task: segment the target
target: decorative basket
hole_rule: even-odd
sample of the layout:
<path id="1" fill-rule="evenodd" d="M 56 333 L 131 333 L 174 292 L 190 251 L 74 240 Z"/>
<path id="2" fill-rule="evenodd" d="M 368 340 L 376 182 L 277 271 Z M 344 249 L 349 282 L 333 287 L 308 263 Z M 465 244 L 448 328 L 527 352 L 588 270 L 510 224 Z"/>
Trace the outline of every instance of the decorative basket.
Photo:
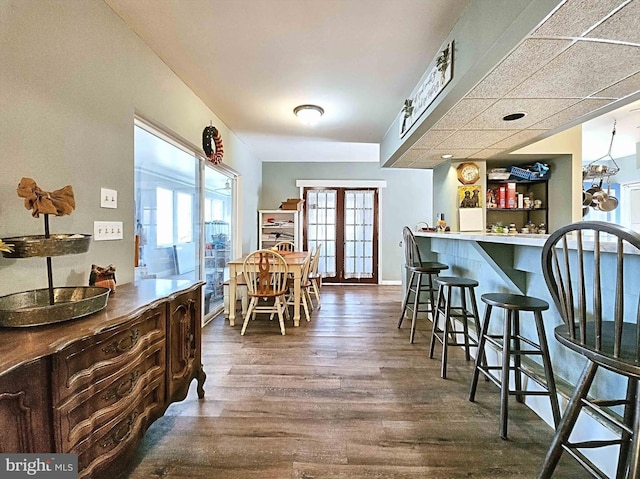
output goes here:
<path id="1" fill-rule="evenodd" d="M 538 172 L 534 172 L 520 167 L 512 166 L 509 170 L 510 176 L 517 178 L 515 179 L 532 180 L 539 179 L 540 177 Z"/>

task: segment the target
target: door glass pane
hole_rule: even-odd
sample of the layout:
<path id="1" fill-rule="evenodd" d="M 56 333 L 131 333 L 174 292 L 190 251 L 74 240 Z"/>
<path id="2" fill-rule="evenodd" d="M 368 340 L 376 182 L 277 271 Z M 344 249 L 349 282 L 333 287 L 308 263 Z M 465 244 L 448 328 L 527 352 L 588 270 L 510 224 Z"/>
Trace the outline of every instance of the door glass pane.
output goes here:
<path id="1" fill-rule="evenodd" d="M 206 163 L 195 153 L 189 152 L 168 140 L 161 133 L 155 134 L 137 124 L 134 129 L 135 147 L 135 192 L 136 238 L 139 245 L 136 257 L 136 278 L 175 278 L 207 281 L 204 290 L 204 316 L 212 317 L 223 306 L 223 284 L 229 274 L 226 265 L 232 254 L 233 236 L 235 229 L 232 223 L 233 214 L 235 178 Z"/>
<path id="2" fill-rule="evenodd" d="M 336 273 L 335 246 L 336 234 L 335 230 L 336 220 L 336 190 L 308 190 L 306 196 L 308 217 L 307 222 L 307 247 L 310 251 L 314 251 L 322 243 L 321 254 L 319 260 L 319 271 L 326 277 L 333 277 Z"/>
<path id="3" fill-rule="evenodd" d="M 231 226 L 233 215 L 233 189 L 234 181 L 210 165 L 206 165 L 204 169 L 204 199 L 205 205 L 204 228 L 204 278 L 206 282 L 204 290 L 205 298 L 205 315 L 220 308 L 223 304 L 224 292 L 224 282 L 229 279 L 229 269 L 227 264 L 232 258 L 232 247 Z M 206 204 L 211 204 L 208 215 Z"/>
<path id="4" fill-rule="evenodd" d="M 189 243 L 193 241 L 193 194 L 179 193 L 177 195 L 177 210 L 179 214 L 177 217 L 177 243 Z"/>
<path id="5" fill-rule="evenodd" d="M 199 166 L 199 159 L 194 155 L 136 125 L 134 129 L 134 160 L 136 235 L 139 246 L 136 257 L 136 278 L 180 278 L 198 280 L 200 274 L 199 209 L 193 198 L 198 198 Z"/>
<path id="6" fill-rule="evenodd" d="M 373 241 L 374 191 L 368 190 L 346 190 L 345 195 L 345 219 L 344 230 L 345 238 L 344 275 L 345 279 L 354 278 L 371 278 L 373 274 L 373 264 L 372 245 Z"/>

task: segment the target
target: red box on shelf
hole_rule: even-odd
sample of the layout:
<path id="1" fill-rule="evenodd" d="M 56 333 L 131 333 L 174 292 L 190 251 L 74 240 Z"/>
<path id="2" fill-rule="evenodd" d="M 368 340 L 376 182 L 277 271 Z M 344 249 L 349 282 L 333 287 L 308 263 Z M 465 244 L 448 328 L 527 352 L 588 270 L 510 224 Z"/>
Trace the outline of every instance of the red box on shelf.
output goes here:
<path id="1" fill-rule="evenodd" d="M 516 184 L 514 183 L 507 183 L 506 194 L 506 208 L 515 208 L 517 207 Z"/>

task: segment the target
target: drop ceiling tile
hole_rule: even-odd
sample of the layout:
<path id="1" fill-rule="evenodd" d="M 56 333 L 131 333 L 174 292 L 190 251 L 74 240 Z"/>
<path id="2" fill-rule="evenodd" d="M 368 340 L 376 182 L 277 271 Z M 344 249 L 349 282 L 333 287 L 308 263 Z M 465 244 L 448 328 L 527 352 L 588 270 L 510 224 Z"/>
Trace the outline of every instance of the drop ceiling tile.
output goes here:
<path id="1" fill-rule="evenodd" d="M 483 111 L 492 105 L 496 101 L 493 99 L 473 99 L 465 98 L 460 101 L 439 120 L 434 127 L 434 129 L 443 130 L 454 130 L 459 129 Z"/>
<path id="2" fill-rule="evenodd" d="M 625 6 L 614 15 L 607 19 L 601 24 L 586 35 L 586 37 L 593 38 L 604 39 L 634 43 L 640 45 L 640 2 L 635 0 Z"/>
<path id="3" fill-rule="evenodd" d="M 506 99 L 500 100 L 477 117 L 465 125 L 463 129 L 475 130 L 492 129 L 517 130 L 525 129 L 532 125 L 557 112 L 565 109 L 572 104 L 576 103 L 576 99 L 541 99 L 521 98 L 519 99 Z M 525 112 L 526 116 L 518 120 L 512 121 L 504 121 L 502 118 L 510 113 Z"/>
<path id="4" fill-rule="evenodd" d="M 482 149 L 494 144 L 503 139 L 511 135 L 513 131 L 503 130 L 461 130 L 456 132 L 439 145 L 439 149 L 449 150 L 462 149 Z"/>
<path id="5" fill-rule="evenodd" d="M 640 72 L 637 73 L 594 94 L 595 97 L 619 98 L 623 98 L 639 91 L 640 91 Z"/>
<path id="6" fill-rule="evenodd" d="M 571 45 L 572 40 L 540 39 L 526 39 L 498 65 L 467 95 L 471 98 L 500 98 L 516 86 L 524 81 L 534 73 Z"/>
<path id="7" fill-rule="evenodd" d="M 528 129 L 520 131 L 509 137 L 491 146 L 494 148 L 505 150 L 510 150 L 516 147 L 520 147 L 533 142 L 539 137 L 546 133 L 548 130 L 540 129 Z"/>
<path id="8" fill-rule="evenodd" d="M 413 164 L 411 168 L 429 169 L 433 169 L 440 165 L 448 160 L 438 159 L 436 160 L 422 160 Z"/>
<path id="9" fill-rule="evenodd" d="M 600 90 L 640 70 L 640 47 L 617 44 L 586 41 L 578 41 L 524 82 L 506 95 L 512 98 L 580 98 L 587 97 Z"/>
<path id="10" fill-rule="evenodd" d="M 398 162 L 397 162 L 392 165 L 393 168 L 400 168 L 407 169 L 414 168 L 409 164 L 401 164 Z"/>
<path id="11" fill-rule="evenodd" d="M 428 150 L 410 148 L 398 159 L 396 163 L 407 164 L 407 165 L 412 163 L 419 159 L 425 155 L 430 151 Z"/>
<path id="12" fill-rule="evenodd" d="M 421 154 L 417 156 L 411 164 L 411 168 L 431 168 L 440 164 L 446 161 L 464 159 L 477 152 L 477 149 L 439 149 L 435 150 L 428 150 L 430 151 L 420 150 Z M 453 158 L 442 159 L 442 154 L 454 154 Z"/>
<path id="13" fill-rule="evenodd" d="M 413 146 L 413 148 L 422 149 L 430 149 L 435 147 L 443 141 L 455 131 L 453 130 L 441 130 L 431 129 L 426 132 Z"/>
<path id="14" fill-rule="evenodd" d="M 489 159 L 498 155 L 502 154 L 504 151 L 503 149 L 488 148 L 480 151 L 468 157 L 470 159 Z"/>
<path id="15" fill-rule="evenodd" d="M 595 25 L 603 18 L 624 2 L 623 0 L 570 0 L 563 5 L 555 12 L 537 29 L 531 34 L 535 36 L 564 36 L 577 37 L 582 35 L 590 28 Z"/>
<path id="16" fill-rule="evenodd" d="M 454 156 L 451 158 L 446 158 L 449 160 L 455 160 L 464 159 L 477 152 L 479 150 L 476 148 L 467 148 L 449 149 L 437 148 L 439 149 L 429 151 L 428 159 L 442 159 L 441 156 L 445 154 L 451 154 Z"/>
<path id="17" fill-rule="evenodd" d="M 532 129 L 553 129 L 567 124 L 608 104 L 614 100 L 606 99 L 586 99 L 554 115 L 547 118 L 540 122 L 533 125 Z"/>

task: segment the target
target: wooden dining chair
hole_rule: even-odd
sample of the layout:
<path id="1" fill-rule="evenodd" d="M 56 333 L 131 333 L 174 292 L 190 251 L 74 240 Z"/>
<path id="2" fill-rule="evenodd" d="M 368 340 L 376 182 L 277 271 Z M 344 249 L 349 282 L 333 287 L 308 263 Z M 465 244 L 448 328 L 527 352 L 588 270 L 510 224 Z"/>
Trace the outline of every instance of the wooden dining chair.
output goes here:
<path id="1" fill-rule="evenodd" d="M 243 273 L 247 286 L 250 301 L 240 335 L 244 335 L 249 321 L 255 318 L 256 313 L 261 312 L 277 314 L 279 321 L 281 334 L 285 335 L 284 317 L 288 315 L 286 302 L 288 267 L 284 258 L 277 251 L 261 249 L 253 252 L 247 256 L 243 263 Z"/>
<path id="2" fill-rule="evenodd" d="M 554 330 L 555 338 L 563 345 L 585 357 L 587 362 L 559 424 L 538 475 L 539 479 L 551 478 L 564 450 L 568 452 L 594 477 L 602 478 L 609 477 L 589 460 L 584 451 L 602 447 L 619 446 L 616 478 L 640 478 L 639 452 L 640 400 L 638 396 L 638 382 L 640 378 L 640 338 L 638 334 L 638 320 L 640 316 L 638 271 L 640 258 L 640 234 L 612 223 L 584 221 L 561 227 L 546 240 L 542 254 L 542 269 L 547 286 L 564 323 Z M 570 437 L 579 416 L 584 410 L 619 436 L 615 439 L 601 438 L 573 443 Z M 620 390 L 620 397 L 602 397 L 603 393 L 616 396 L 615 389 L 599 384 L 592 388 L 596 373 L 601 367 L 623 377 L 626 383 L 626 393 Z"/>
<path id="3" fill-rule="evenodd" d="M 291 241 L 281 241 L 277 243 L 276 242 L 275 247 L 277 251 L 294 252 L 295 250 L 295 243 Z"/>
<path id="4" fill-rule="evenodd" d="M 320 309 L 321 307 L 320 290 L 322 282 L 322 276 L 319 270 L 319 261 L 322 247 L 322 243 L 318 243 L 314 252 L 310 267 L 309 276 L 309 281 L 311 284 L 311 288 L 308 293 L 312 291 L 315 297 L 317 303 L 314 307 L 313 301 L 311 301 L 311 294 L 309 293 L 310 301 L 311 309 Z"/>
<path id="5" fill-rule="evenodd" d="M 300 290 L 300 298 L 304 311 L 306 320 L 310 322 L 311 297 L 310 295 L 311 283 L 309 279 L 309 274 L 311 262 L 311 252 L 306 257 L 301 267 Z M 295 280 L 289 276 L 288 281 L 288 291 L 286 305 L 295 305 L 295 285 L 294 287 Z"/>

